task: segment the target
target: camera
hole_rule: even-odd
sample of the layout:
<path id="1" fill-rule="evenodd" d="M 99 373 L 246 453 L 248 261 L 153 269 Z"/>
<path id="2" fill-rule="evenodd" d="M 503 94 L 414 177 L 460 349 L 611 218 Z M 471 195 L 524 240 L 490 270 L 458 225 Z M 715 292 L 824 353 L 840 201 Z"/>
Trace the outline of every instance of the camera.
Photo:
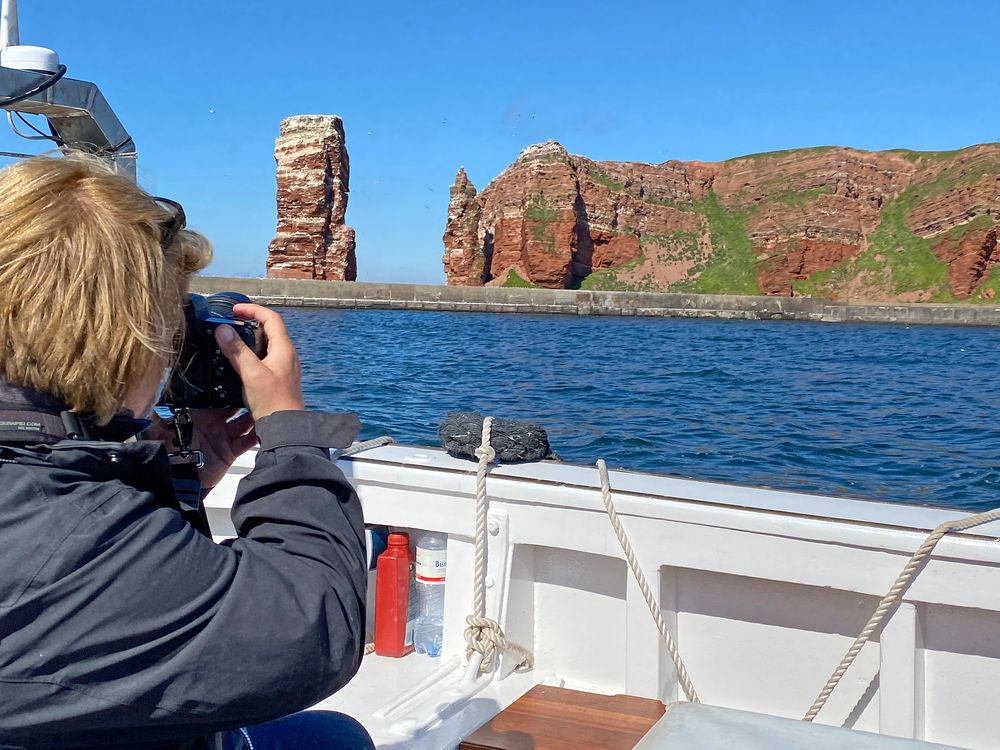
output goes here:
<path id="1" fill-rule="evenodd" d="M 234 292 L 221 292 L 206 296 L 190 293 L 184 310 L 185 330 L 182 349 L 170 381 L 158 405 L 177 410 L 201 408 L 228 409 L 243 407 L 242 384 L 239 377 L 217 345 L 214 336 L 215 329 L 220 325 L 229 325 L 249 348 L 260 358 L 266 353 L 266 339 L 257 321 L 238 317 L 233 312 L 234 305 L 251 301 L 247 296 Z"/>

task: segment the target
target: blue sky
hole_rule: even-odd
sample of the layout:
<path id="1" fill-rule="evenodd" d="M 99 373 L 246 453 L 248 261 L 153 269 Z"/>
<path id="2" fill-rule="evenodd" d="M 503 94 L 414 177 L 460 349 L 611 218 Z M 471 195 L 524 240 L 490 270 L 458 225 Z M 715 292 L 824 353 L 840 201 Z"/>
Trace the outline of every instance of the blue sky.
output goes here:
<path id="1" fill-rule="evenodd" d="M 275 228 L 273 143 L 281 118 L 295 114 L 338 114 L 344 118 L 352 167 L 348 223 L 357 230 L 360 280 L 441 283 L 441 244 L 450 185 L 461 164 L 480 190 L 528 145 L 552 138 L 591 158 L 658 162 L 673 158 L 715 160 L 765 150 L 832 144 L 871 148 L 949 149 L 1000 138 L 996 29 L 1000 27 L 1000 3 L 931 0 L 658 2 L 563 0 L 524 2 L 347 2 L 288 0 L 272 4 L 256 0 L 20 1 L 21 42 L 56 48 L 73 77 L 96 81 L 138 144 L 140 182 L 149 190 L 184 202 L 191 225 L 208 234 L 217 249 L 210 273 L 263 276 L 266 248 Z M 4 131 L 0 149 L 32 148 Z"/>

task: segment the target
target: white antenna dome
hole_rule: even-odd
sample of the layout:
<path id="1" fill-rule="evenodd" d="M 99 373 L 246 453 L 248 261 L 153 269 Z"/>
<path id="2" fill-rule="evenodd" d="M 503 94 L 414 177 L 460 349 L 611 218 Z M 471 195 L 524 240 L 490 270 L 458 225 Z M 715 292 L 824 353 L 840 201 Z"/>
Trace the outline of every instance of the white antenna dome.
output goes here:
<path id="1" fill-rule="evenodd" d="M 0 4 L 0 66 L 22 70 L 46 73 L 55 73 L 59 67 L 59 57 L 53 50 L 41 47 L 20 44 L 17 5 L 16 0 L 3 0 Z"/>

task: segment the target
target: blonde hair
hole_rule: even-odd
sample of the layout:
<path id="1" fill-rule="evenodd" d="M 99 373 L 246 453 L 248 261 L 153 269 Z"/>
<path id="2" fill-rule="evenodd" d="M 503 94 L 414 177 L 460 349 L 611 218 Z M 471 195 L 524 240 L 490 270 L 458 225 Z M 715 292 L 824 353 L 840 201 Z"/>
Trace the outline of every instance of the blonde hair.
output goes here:
<path id="1" fill-rule="evenodd" d="M 200 233 L 182 229 L 166 250 L 161 249 L 163 226 L 174 214 L 96 157 L 70 153 L 65 157 L 34 157 L 0 170 L 0 340 L 5 348 L 0 358 L 0 373 L 8 383 L 59 398 L 74 412 L 93 414 L 98 424 L 106 424 L 122 406 L 131 389 L 141 383 L 158 358 L 172 365 L 190 275 L 206 266 L 211 256 L 210 244 Z"/>

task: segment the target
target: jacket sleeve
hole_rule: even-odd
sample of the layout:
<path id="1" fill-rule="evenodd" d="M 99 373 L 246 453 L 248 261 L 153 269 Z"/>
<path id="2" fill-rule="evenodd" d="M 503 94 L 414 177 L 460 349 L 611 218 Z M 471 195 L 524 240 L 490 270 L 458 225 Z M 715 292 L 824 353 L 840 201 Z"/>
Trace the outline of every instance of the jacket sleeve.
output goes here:
<path id="1" fill-rule="evenodd" d="M 66 625 L 65 647 L 52 664 L 32 664 L 32 675 L 47 674 L 47 715 L 59 721 L 61 731 L 89 733 L 97 740 L 109 730 L 132 731 L 148 739 L 184 738 L 268 720 L 311 706 L 341 688 L 356 673 L 362 657 L 367 575 L 362 512 L 356 493 L 329 457 L 328 448 L 349 445 L 359 426 L 355 416 L 284 411 L 260 420 L 257 427 L 261 443 L 255 467 L 241 482 L 231 514 L 239 537 L 220 545 L 198 533 L 174 511 L 157 505 L 148 494 L 126 488 L 86 516 L 70 546 L 94 547 L 86 576 L 52 594 L 53 613 Z"/>
<path id="2" fill-rule="evenodd" d="M 330 458 L 329 449 L 350 446 L 360 427 L 356 416 L 303 412 L 279 412 L 257 422 L 260 445 L 254 470 L 241 480 L 231 514 L 238 537 L 226 545 L 237 557 L 238 573 L 233 582 L 252 589 L 238 607 L 241 629 L 252 631 L 267 607 L 268 645 L 259 653 L 277 668 L 275 675 L 260 674 L 254 694 L 237 697 L 259 712 L 280 716 L 315 703 L 341 688 L 356 672 L 361 662 L 365 631 L 365 607 L 368 570 L 361 505 L 353 488 Z M 261 632 L 251 635 L 253 648 L 260 649 Z"/>

